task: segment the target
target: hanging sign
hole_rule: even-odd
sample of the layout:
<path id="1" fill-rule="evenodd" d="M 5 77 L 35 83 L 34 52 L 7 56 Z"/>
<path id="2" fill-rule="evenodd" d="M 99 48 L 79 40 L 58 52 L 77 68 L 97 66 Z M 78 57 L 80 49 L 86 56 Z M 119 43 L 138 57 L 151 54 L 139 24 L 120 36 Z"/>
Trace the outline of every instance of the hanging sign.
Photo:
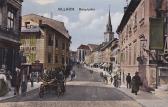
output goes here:
<path id="1" fill-rule="evenodd" d="M 150 18 L 150 41 L 149 39 L 150 45 L 149 46 L 151 50 L 163 50 L 164 44 L 164 19 L 162 18 Z"/>

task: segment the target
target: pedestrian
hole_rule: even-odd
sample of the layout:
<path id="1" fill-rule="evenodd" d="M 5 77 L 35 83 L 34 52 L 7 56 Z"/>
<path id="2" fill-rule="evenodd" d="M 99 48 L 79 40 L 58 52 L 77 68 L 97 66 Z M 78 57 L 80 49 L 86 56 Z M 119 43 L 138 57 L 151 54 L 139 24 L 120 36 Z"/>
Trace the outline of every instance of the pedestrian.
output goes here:
<path id="1" fill-rule="evenodd" d="M 113 81 L 113 77 L 111 75 L 110 79 L 111 85 Z"/>
<path id="2" fill-rule="evenodd" d="M 126 78 L 127 85 L 127 89 L 128 87 L 130 90 L 131 86 L 131 77 L 129 72 Z"/>
<path id="3" fill-rule="evenodd" d="M 19 91 L 21 82 L 21 72 L 19 68 L 20 67 L 16 67 L 16 75 L 15 79 L 16 77 L 15 81 L 16 79 L 15 84 L 15 90 L 14 95 L 19 95 Z"/>
<path id="4" fill-rule="evenodd" d="M 27 89 L 27 73 L 26 68 L 22 70 L 21 84 L 21 93 L 24 97 L 26 95 Z"/>
<path id="5" fill-rule="evenodd" d="M 44 67 L 43 73 L 46 74 L 47 73 L 47 69 L 45 68 Z"/>
<path id="6" fill-rule="evenodd" d="M 120 87 L 119 86 L 119 77 L 117 73 L 114 77 L 114 83 L 113 83 L 116 88 Z"/>
<path id="7" fill-rule="evenodd" d="M 76 71 L 72 70 L 71 75 L 71 79 L 72 81 L 75 77 L 75 72 Z"/>
<path id="8" fill-rule="evenodd" d="M 4 69 L 0 69 L 0 97 L 6 95 L 8 92 L 8 88 L 7 79 L 5 74 L 5 70 Z"/>
<path id="9" fill-rule="evenodd" d="M 92 73 L 93 75 L 93 70 L 89 70 L 91 75 Z"/>
<path id="10" fill-rule="evenodd" d="M 34 87 L 34 83 L 33 85 L 34 79 L 34 73 L 32 72 L 31 71 L 30 76 L 31 87 Z"/>
<path id="11" fill-rule="evenodd" d="M 142 84 L 138 71 L 137 73 L 136 71 L 135 76 L 134 75 L 131 82 L 132 84 L 132 93 L 135 93 L 136 96 L 139 90 L 139 88 Z"/>
<path id="12" fill-rule="evenodd" d="M 10 92 L 12 88 L 11 81 L 12 77 L 10 71 L 8 70 L 6 74 L 8 87 L 9 89 Z"/>

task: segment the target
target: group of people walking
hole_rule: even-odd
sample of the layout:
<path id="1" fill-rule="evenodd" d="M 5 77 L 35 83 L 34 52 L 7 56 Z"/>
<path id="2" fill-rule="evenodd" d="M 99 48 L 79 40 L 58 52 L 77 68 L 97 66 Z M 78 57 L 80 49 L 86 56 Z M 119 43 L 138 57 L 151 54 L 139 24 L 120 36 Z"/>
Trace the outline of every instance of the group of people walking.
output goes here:
<path id="1" fill-rule="evenodd" d="M 136 96 L 139 90 L 140 86 L 144 85 L 143 84 L 139 75 L 139 72 L 136 72 L 134 76 L 132 78 L 129 72 L 127 76 L 126 75 L 127 88 L 132 90 L 130 91 L 135 94 Z M 121 77 L 117 74 L 116 74 L 112 77 L 111 78 L 111 83 L 113 83 L 114 87 L 118 88 L 119 86 L 120 88 L 121 82 Z M 100 73 L 100 75 L 103 79 L 105 82 L 106 83 L 108 83 L 108 79 L 107 75 L 105 75 L 102 73 Z"/>
<path id="2" fill-rule="evenodd" d="M 1 90 L 0 96 L 4 96 L 5 95 L 10 91 L 14 90 L 14 95 L 19 95 L 19 91 L 21 87 L 21 94 L 25 94 L 26 90 L 27 92 L 27 87 L 28 75 L 25 73 L 27 73 L 25 69 L 22 69 L 16 68 L 16 70 L 17 71 L 13 72 L 13 76 L 9 70 L 8 71 L 5 65 L 2 65 L 0 71 L 0 92 Z"/>
<path id="3" fill-rule="evenodd" d="M 142 82 L 138 72 L 137 71 L 133 77 L 132 78 L 129 72 L 126 78 L 127 86 L 128 89 L 132 89 L 131 91 L 133 94 L 134 92 L 136 96 L 139 90 L 140 86 L 142 86 L 143 83 Z"/>

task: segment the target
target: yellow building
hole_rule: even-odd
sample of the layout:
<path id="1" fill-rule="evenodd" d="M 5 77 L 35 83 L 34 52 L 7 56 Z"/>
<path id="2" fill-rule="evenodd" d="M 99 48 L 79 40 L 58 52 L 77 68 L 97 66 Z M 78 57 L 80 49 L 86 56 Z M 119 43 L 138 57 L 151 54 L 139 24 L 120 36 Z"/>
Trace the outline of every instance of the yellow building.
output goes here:
<path id="1" fill-rule="evenodd" d="M 51 69 L 52 69 L 69 65 L 69 49 L 71 41 L 71 38 L 68 32 L 65 27 L 63 22 L 60 22 L 52 19 L 37 15 L 33 14 L 29 14 L 31 15 L 26 15 L 22 17 L 22 25 L 21 38 L 21 43 L 22 45 L 20 47 L 26 57 L 27 61 L 27 63 L 32 64 L 35 60 L 39 60 L 41 64 L 42 62 L 44 66 L 44 67 L 50 70 Z"/>

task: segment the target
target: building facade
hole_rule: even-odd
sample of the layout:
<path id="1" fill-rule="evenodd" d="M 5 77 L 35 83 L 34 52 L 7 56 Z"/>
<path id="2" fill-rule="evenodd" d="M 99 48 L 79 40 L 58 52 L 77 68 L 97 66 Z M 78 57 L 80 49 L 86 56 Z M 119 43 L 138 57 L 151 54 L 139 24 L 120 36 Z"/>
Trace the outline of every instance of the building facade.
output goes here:
<path id="1" fill-rule="evenodd" d="M 68 32 L 65 27 L 63 22 L 60 22 L 52 19 L 37 15 L 33 14 L 29 14 L 22 17 L 22 26 L 21 41 L 22 45 L 20 47 L 27 59 L 27 63 L 32 64 L 34 61 L 39 60 L 41 64 L 42 62 L 45 68 L 49 70 L 61 67 L 65 67 L 70 64 L 69 63 L 70 57 L 70 53 L 69 49 L 71 41 L 71 38 Z"/>
<path id="2" fill-rule="evenodd" d="M 89 51 L 87 55 L 86 53 L 85 59 L 85 63 L 89 65 L 90 64 L 96 63 L 94 57 L 95 59 L 96 54 L 95 49 L 99 46 L 95 44 L 88 44 L 87 46 L 89 47 L 90 51 L 90 53 Z"/>
<path id="3" fill-rule="evenodd" d="M 83 44 L 81 45 L 77 48 L 77 62 L 82 63 L 84 63 L 85 59 L 85 56 L 90 54 L 91 51 L 89 47 L 90 46 L 84 45 Z"/>
<path id="4" fill-rule="evenodd" d="M 143 80 L 143 84 L 145 89 L 149 87 L 155 87 L 156 83 L 156 64 L 151 63 L 153 59 L 152 58 L 150 54 L 146 51 L 145 50 L 152 52 L 154 50 L 151 50 L 149 45 L 150 43 L 150 18 L 152 17 L 156 17 L 156 11 L 155 11 L 158 4 L 157 2 L 156 4 L 156 0 L 131 0 L 125 12 L 121 22 L 117 30 L 118 35 L 119 34 L 121 57 L 121 73 L 124 75 L 121 77 L 126 77 L 124 76 L 128 74 L 126 73 L 131 73 L 132 77 L 135 73 L 135 72 L 139 72 L 142 80 Z M 161 6 L 160 4 L 160 9 L 162 10 L 166 10 L 166 0 L 163 0 Z M 142 58 L 143 58 L 143 64 L 138 60 Z"/>
<path id="5" fill-rule="evenodd" d="M 111 46 L 111 56 L 110 60 L 112 64 L 112 70 L 114 74 L 118 73 L 119 70 L 120 72 L 120 54 L 119 41 L 117 38 L 115 42 L 113 42 L 113 44 Z"/>
<path id="6" fill-rule="evenodd" d="M 75 51 L 70 51 L 70 63 L 73 64 L 77 62 L 77 52 Z"/>
<path id="7" fill-rule="evenodd" d="M 9 70 L 13 75 L 13 73 L 15 70 L 16 66 L 20 66 L 21 62 L 21 61 L 19 53 L 19 46 L 20 44 L 19 39 L 20 35 L 21 21 L 21 12 L 22 4 L 23 0 L 1 0 L 0 7 L 0 69 L 2 65 L 5 65 L 8 71 Z"/>

